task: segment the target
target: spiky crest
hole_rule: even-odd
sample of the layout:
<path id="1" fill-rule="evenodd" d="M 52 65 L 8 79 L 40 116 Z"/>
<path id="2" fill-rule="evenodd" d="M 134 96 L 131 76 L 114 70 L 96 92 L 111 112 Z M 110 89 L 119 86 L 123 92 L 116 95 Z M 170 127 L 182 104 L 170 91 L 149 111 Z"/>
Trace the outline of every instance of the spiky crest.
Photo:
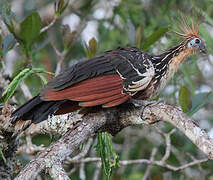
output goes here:
<path id="1" fill-rule="evenodd" d="M 195 37 L 199 37 L 199 31 L 200 23 L 201 23 L 199 19 L 197 19 L 197 23 L 195 23 L 192 19 L 191 22 L 191 27 L 187 21 L 186 17 L 184 17 L 181 13 L 180 18 L 181 18 L 180 20 L 180 24 L 177 25 L 177 26 L 181 32 L 179 32 L 175 31 L 176 34 L 181 37 L 186 39 L 190 39 Z"/>

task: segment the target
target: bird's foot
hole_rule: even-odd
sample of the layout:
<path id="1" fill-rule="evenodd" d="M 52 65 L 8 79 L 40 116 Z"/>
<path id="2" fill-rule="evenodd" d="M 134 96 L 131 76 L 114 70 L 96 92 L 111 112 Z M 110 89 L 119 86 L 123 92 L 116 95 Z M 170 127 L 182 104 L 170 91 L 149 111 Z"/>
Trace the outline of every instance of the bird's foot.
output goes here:
<path id="1" fill-rule="evenodd" d="M 145 121 L 148 119 L 146 118 L 144 118 L 144 111 L 148 106 L 155 105 L 161 103 L 162 103 L 165 101 L 161 99 L 162 100 L 156 101 L 150 101 L 144 100 L 132 99 L 129 101 L 133 104 L 134 104 L 135 107 L 141 107 L 141 109 L 140 118 Z M 160 121 L 158 120 L 157 121 L 150 123 L 152 124 L 154 124 Z"/>

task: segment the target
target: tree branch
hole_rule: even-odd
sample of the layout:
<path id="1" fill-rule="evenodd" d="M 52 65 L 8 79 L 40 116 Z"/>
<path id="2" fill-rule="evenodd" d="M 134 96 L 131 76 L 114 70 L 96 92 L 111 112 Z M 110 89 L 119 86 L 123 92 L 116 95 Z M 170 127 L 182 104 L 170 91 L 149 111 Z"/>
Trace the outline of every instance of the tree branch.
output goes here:
<path id="1" fill-rule="evenodd" d="M 142 164 L 155 165 L 166 168 L 173 171 L 177 171 L 182 170 L 188 167 L 200 164 L 201 163 L 208 161 L 208 158 L 203 158 L 205 159 L 195 160 L 189 163 L 182 165 L 178 167 L 176 167 L 161 161 L 157 161 L 146 159 L 127 160 L 120 160 L 119 163 L 122 166 L 124 166 L 136 164 Z M 73 160 L 73 163 L 82 163 L 97 162 L 101 163 L 101 158 L 97 157 L 88 157 L 74 162 Z"/>
<path id="2" fill-rule="evenodd" d="M 42 33 L 46 31 L 52 27 L 55 23 L 57 20 L 57 18 L 55 16 L 53 19 L 47 26 L 43 27 L 40 31 L 40 33 Z"/>
<path id="3" fill-rule="evenodd" d="M 26 179 L 35 179 L 38 174 L 45 168 L 49 168 L 56 164 L 60 163 L 64 160 L 78 148 L 86 139 L 97 131 L 97 129 L 101 128 L 104 124 L 106 122 L 106 118 L 102 117 L 103 113 L 104 112 L 100 113 L 99 112 L 99 116 L 95 116 L 89 115 L 86 117 L 89 119 L 84 119 L 85 122 L 81 121 L 82 122 L 77 123 L 75 127 L 67 131 L 67 133 L 60 139 L 56 142 L 52 144 L 47 148 L 45 152 L 41 153 L 25 167 L 15 179 L 25 180 Z"/>
<path id="4" fill-rule="evenodd" d="M 150 106 L 144 110 L 144 118 L 151 122 L 156 121 L 157 119 L 171 123 L 173 126 L 177 128 L 185 134 L 201 151 L 207 155 L 209 159 L 213 159 L 213 141 L 204 130 L 201 129 L 197 123 L 190 118 L 185 115 L 179 108 L 174 107 L 170 105 L 167 105 L 163 103 L 159 103 L 159 104 Z"/>
<path id="5" fill-rule="evenodd" d="M 151 163 L 150 166 L 149 164 L 144 174 L 143 179 L 144 180 L 148 179 L 148 178 L 150 175 L 151 170 L 153 166 Z M 150 161 L 154 161 L 154 156 L 155 156 L 157 152 L 157 148 L 153 148 L 150 159 Z"/>
<path id="6" fill-rule="evenodd" d="M 81 121 L 78 122 L 70 129 L 56 142 L 50 145 L 46 150 L 47 151 L 41 153 L 24 168 L 16 178 L 16 180 L 30 179 L 34 179 L 42 170 L 55 164 L 60 164 L 71 154 L 89 137 L 94 134 L 98 132 L 102 132 L 107 131 L 114 135 L 127 126 L 145 124 L 152 124 L 160 120 L 165 121 L 170 123 L 180 130 L 202 151 L 207 155 L 209 159 L 213 159 L 213 143 L 210 138 L 205 131 L 200 128 L 193 120 L 188 117 L 179 109 L 163 103 L 156 103 L 146 107 L 142 112 L 140 108 L 136 108 L 132 106 L 126 107 L 119 107 L 102 110 L 98 111 L 94 113 L 90 113 L 80 118 L 76 113 L 72 113 L 69 118 L 73 119 L 77 118 Z M 131 163 L 145 163 L 149 164 L 162 166 L 175 171 L 180 170 L 192 165 L 203 162 L 208 160 L 207 158 L 202 160 L 196 160 L 189 164 L 178 167 L 174 167 L 165 163 L 164 161 L 138 160 L 132 160 Z M 126 165 L 130 163 L 129 161 L 121 161 L 121 165 Z M 168 155 L 168 151 L 163 159 L 166 160 Z M 168 146 L 171 140 L 166 139 Z M 173 129 L 167 136 L 169 137 L 173 132 Z"/>

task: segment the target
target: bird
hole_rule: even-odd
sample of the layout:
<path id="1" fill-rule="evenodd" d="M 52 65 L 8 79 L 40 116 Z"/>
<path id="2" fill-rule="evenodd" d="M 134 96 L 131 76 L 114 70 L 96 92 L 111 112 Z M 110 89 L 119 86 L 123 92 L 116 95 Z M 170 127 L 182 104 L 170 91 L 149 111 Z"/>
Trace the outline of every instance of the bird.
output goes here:
<path id="1" fill-rule="evenodd" d="M 175 33 L 182 38 L 182 41 L 178 44 L 158 55 L 153 55 L 134 47 L 119 47 L 116 49 L 107 51 L 97 56 L 78 62 L 49 81 L 41 90 L 39 94 L 15 110 L 11 116 L 13 118 L 12 123 L 16 123 L 20 121 L 25 121 L 30 120 L 30 122 L 36 124 L 48 119 L 48 116 L 64 114 L 86 107 L 94 107 L 109 108 L 121 105 L 128 102 L 132 99 L 145 100 L 149 100 L 157 96 L 167 84 L 177 70 L 181 63 L 189 56 L 198 52 L 203 54 L 207 54 L 207 49 L 204 41 L 199 34 L 200 21 L 195 24 L 192 20 L 191 26 L 184 17 L 182 20 L 181 25 L 179 27 L 179 31 Z"/>

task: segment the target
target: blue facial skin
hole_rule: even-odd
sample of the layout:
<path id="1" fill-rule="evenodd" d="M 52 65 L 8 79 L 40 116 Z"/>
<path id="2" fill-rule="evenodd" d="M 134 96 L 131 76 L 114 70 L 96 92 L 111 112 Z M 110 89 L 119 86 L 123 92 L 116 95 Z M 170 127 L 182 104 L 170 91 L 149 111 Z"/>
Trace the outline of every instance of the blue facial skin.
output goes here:
<path id="1" fill-rule="evenodd" d="M 201 52 L 199 53 L 206 54 L 207 54 L 207 50 L 205 45 L 203 41 L 202 40 L 198 38 L 193 38 L 195 39 L 190 40 L 188 44 L 188 48 L 195 48 L 199 50 Z"/>

